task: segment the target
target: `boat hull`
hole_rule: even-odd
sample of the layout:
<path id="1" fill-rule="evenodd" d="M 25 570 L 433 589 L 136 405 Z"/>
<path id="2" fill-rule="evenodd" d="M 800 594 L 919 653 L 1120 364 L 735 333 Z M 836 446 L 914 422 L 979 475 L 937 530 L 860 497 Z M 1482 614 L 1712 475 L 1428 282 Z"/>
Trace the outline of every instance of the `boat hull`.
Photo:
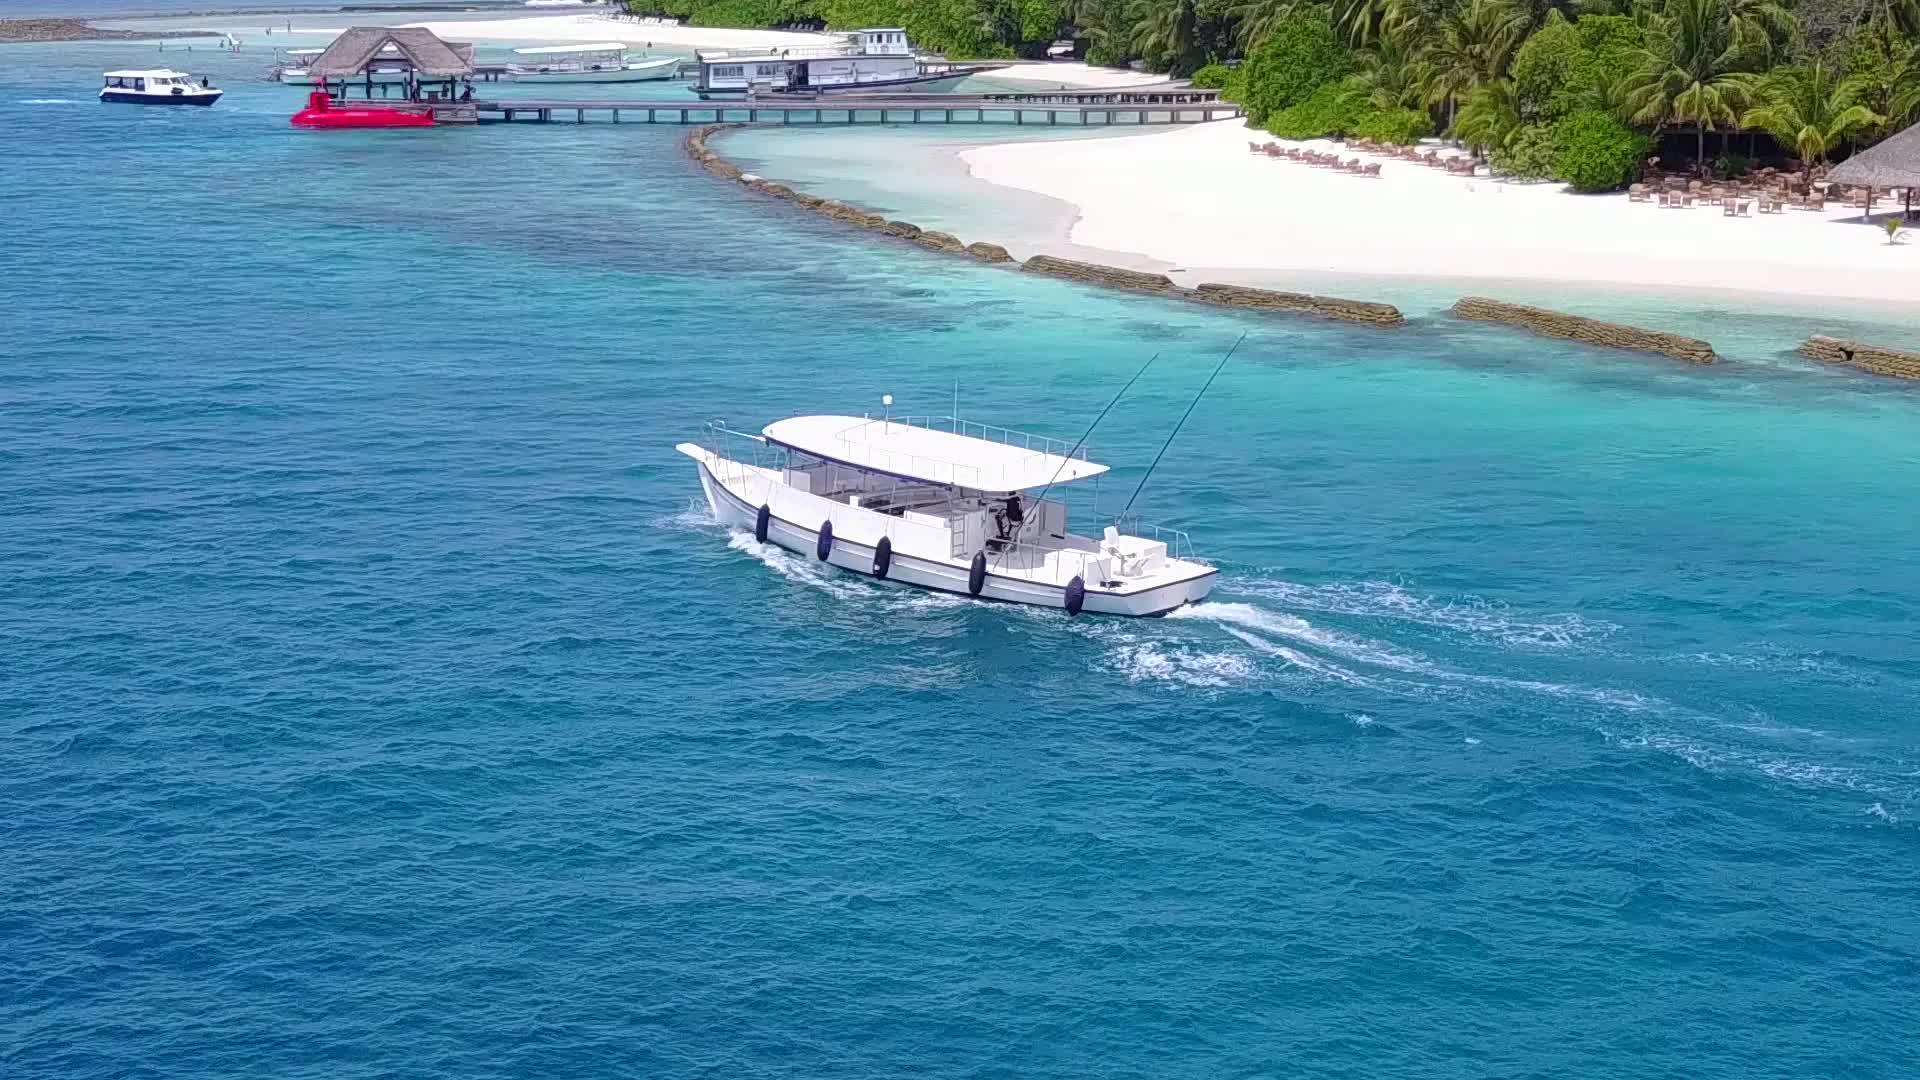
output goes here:
<path id="1" fill-rule="evenodd" d="M 99 95 L 101 101 L 121 104 L 211 106 L 222 96 L 221 90 L 202 93 L 156 94 L 134 91 L 104 90 Z"/>
<path id="2" fill-rule="evenodd" d="M 956 74 L 917 76 L 909 79 L 859 82 L 854 84 L 773 88 L 767 92 L 773 95 L 795 97 L 835 96 L 869 94 L 890 91 L 936 94 L 950 91 L 966 78 L 981 72 L 969 71 Z M 703 99 L 738 99 L 747 97 L 748 87 L 706 88 L 693 87 L 694 92 Z"/>
<path id="3" fill-rule="evenodd" d="M 670 80 L 679 73 L 680 60 L 668 59 L 656 63 L 640 64 L 621 69 L 537 72 L 508 72 L 509 80 L 518 83 L 610 84 Z"/>
<path id="4" fill-rule="evenodd" d="M 322 78 L 301 70 L 283 70 L 276 77 L 283 85 L 312 87 L 320 85 Z M 407 72 L 375 72 L 370 81 L 375 85 L 404 85 L 407 81 Z M 336 87 L 345 86 L 351 87 L 367 85 L 368 79 L 365 74 L 349 79 L 335 78 L 327 81 L 330 86 Z"/>
<path id="5" fill-rule="evenodd" d="M 1067 587 L 987 571 L 977 593 L 971 588 L 969 565 L 923 558 L 893 550 L 886 579 L 922 588 L 984 599 L 1060 609 L 1067 608 Z M 1086 587 L 1082 613 L 1143 617 L 1159 616 L 1206 597 L 1217 580 L 1217 571 L 1209 570 L 1148 589 L 1116 592 Z M 756 528 L 759 509 L 723 484 L 703 460 L 695 460 L 704 495 L 715 518 L 723 524 L 752 533 Z M 818 559 L 820 531 L 769 513 L 766 542 L 809 559 Z M 875 547 L 836 535 L 830 544 L 825 563 L 863 576 L 874 577 Z"/>

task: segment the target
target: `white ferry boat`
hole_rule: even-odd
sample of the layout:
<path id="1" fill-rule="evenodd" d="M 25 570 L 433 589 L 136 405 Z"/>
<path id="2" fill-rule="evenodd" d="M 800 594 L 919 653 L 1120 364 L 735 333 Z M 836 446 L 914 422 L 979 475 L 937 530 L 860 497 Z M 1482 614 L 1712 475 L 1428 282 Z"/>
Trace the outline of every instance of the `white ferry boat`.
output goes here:
<path id="1" fill-rule="evenodd" d="M 326 50 L 320 48 L 298 48 L 279 51 L 280 62 L 272 72 L 273 77 L 283 84 L 303 86 L 318 86 L 321 80 L 312 74 L 310 67 L 313 60 Z M 407 83 L 411 66 L 393 45 L 386 45 L 378 54 L 367 72 L 349 80 L 357 86 L 370 81 L 375 84 L 397 85 Z M 338 84 L 343 80 L 335 79 L 333 83 Z"/>
<path id="2" fill-rule="evenodd" d="M 512 81 L 544 83 L 620 83 L 670 79 L 678 74 L 681 61 L 678 57 L 628 59 L 625 45 L 620 42 L 521 48 L 513 50 L 516 59 L 507 65 L 506 72 Z"/>
<path id="3" fill-rule="evenodd" d="M 684 442 L 675 448 L 695 461 L 705 497 L 719 521 L 752 532 L 755 539 L 863 575 L 959 594 L 1084 612 L 1136 616 L 1159 615 L 1206 597 L 1216 582 L 1217 569 L 1190 554 L 1188 538 L 1178 530 L 1109 526 L 1098 539 L 1068 532 L 1066 505 L 1044 497 L 1056 485 L 1086 480 L 1109 470 L 1086 458 L 1084 450 L 1056 440 L 949 418 L 916 418 L 810 415 L 776 421 L 754 435 L 709 424 L 712 446 Z"/>
<path id="4" fill-rule="evenodd" d="M 102 87 L 98 94 L 100 101 L 121 103 L 211 106 L 224 92 L 214 87 L 203 77 L 197 79 L 188 73 L 165 69 L 111 71 L 104 73 Z"/>
<path id="5" fill-rule="evenodd" d="M 846 34 L 844 43 L 827 46 L 778 49 L 697 51 L 698 76 L 691 89 L 703 99 L 760 93 L 821 94 L 886 91 L 895 89 L 934 92 L 950 90 L 965 77 L 1005 66 L 1001 64 L 962 64 L 916 53 L 903 29 L 874 27 Z"/>

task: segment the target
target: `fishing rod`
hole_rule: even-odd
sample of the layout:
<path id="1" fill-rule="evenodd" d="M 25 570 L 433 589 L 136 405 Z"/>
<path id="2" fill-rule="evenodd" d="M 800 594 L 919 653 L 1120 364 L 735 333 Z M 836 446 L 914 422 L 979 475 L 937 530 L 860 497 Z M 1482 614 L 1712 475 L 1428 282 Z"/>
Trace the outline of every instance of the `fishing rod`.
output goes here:
<path id="1" fill-rule="evenodd" d="M 1127 504 L 1116 518 L 1116 522 L 1125 517 L 1143 489 L 1146 483 L 1186 421 L 1208 389 L 1247 335 L 1243 332 L 1212 372 L 1171 432 L 1158 453 L 1141 478 Z"/>
<path id="2" fill-rule="evenodd" d="M 1037 506 L 1043 501 L 1047 492 L 1086 442 L 1097 425 L 1131 387 L 1157 359 L 1160 353 L 1156 352 L 1121 388 L 1099 413 L 1057 468 L 1055 473 L 1034 501 Z"/>

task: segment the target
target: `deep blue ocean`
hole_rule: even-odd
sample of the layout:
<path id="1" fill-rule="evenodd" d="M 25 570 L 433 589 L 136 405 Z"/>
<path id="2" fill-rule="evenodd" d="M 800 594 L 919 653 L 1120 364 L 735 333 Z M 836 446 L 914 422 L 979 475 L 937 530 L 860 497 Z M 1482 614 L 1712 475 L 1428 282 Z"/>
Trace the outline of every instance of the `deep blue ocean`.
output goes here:
<path id="1" fill-rule="evenodd" d="M 710 178 L 683 158 L 676 129 L 595 125 L 302 135 L 286 125 L 300 91 L 255 81 L 261 58 L 193 54 L 230 93 L 211 111 L 97 105 L 99 71 L 157 62 L 150 45 L 0 47 L 0 1075 L 10 1078 L 261 1077 L 1905 1077 L 1920 1072 L 1920 512 L 1920 392 L 1785 356 L 1799 336 L 1839 324 L 1761 303 L 1666 298 L 1670 326 L 1712 326 L 1730 361 L 1707 369 L 1524 337 L 1421 310 L 1397 333 L 1222 312 L 1082 289 L 885 243 Z M 819 569 L 710 524 L 678 443 L 715 416 L 750 427 L 795 411 L 948 410 L 1072 437 L 1149 354 L 1163 355 L 1092 439 L 1124 495 L 1221 353 L 1248 336 L 1145 490 L 1147 516 L 1188 529 L 1224 571 L 1213 601 L 1159 621 L 1102 620 L 934 597 Z M 1912 345 L 1912 329 L 1849 315 L 1844 330 Z"/>

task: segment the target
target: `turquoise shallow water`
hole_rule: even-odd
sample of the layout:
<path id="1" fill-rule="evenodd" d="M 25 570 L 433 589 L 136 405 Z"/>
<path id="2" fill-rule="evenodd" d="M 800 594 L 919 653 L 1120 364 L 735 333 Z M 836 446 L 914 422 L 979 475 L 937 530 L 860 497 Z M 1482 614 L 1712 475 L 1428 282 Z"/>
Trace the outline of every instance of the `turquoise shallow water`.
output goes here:
<path id="1" fill-rule="evenodd" d="M 213 111 L 120 110 L 88 101 L 100 69 L 146 62 L 145 50 L 103 45 L 1 48 L 0 483 L 0 808 L 0 1050 L 9 1076 L 1634 1076 L 1909 1076 L 1920 1053 L 1909 1006 L 1920 983 L 1917 523 L 1920 399 L 1908 387 L 1810 368 L 1777 354 L 1812 323 L 1775 311 L 1733 364 L 1694 370 L 1427 318 L 1396 334 L 1158 305 L 882 245 L 712 180 L 684 162 L 673 131 L 584 126 L 326 137 L 290 131 L 291 91 L 239 79 Z M 1224 569 L 1215 602 L 1150 623 L 1086 620 L 930 597 L 819 570 L 711 526 L 674 444 L 714 415 L 745 426 L 798 410 L 946 407 L 956 380 L 969 414 L 1070 435 L 1150 353 L 1164 356 L 1093 440 L 1126 487 L 1224 348 L 1249 336 L 1146 492 L 1149 515 L 1187 528 Z"/>

